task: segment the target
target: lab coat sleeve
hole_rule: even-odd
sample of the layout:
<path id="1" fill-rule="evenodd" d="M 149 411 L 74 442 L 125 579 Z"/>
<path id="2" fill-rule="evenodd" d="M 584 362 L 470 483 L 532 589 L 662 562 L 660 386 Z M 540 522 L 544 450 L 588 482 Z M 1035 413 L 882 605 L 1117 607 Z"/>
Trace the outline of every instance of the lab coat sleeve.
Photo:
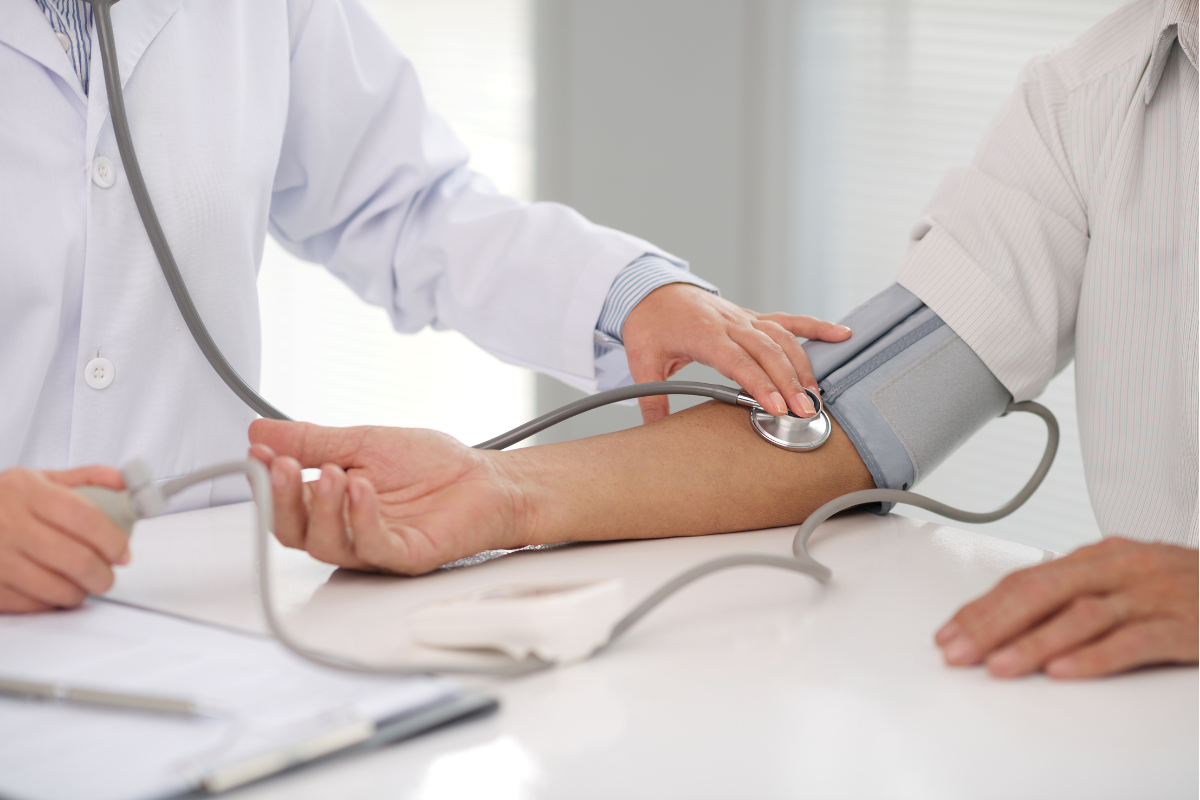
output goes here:
<path id="1" fill-rule="evenodd" d="M 368 302 L 387 309 L 397 331 L 415 332 L 427 325 L 458 330 L 492 354 L 508 362 L 541 370 L 587 391 L 623 382 L 626 375 L 610 366 L 597 376 L 592 334 L 609 286 L 621 269 L 648 252 L 679 261 L 640 239 L 591 223 L 569 208 L 555 203 L 530 203 L 498 194 L 487 179 L 469 170 L 466 150 L 441 118 L 427 108 L 414 68 L 355 0 L 298 0 L 292 4 L 292 48 L 288 121 L 277 168 L 270 212 L 270 231 L 291 253 L 323 264 Z"/>
<path id="2" fill-rule="evenodd" d="M 1041 57 L 1025 68 L 1014 91 L 988 129 L 970 166 L 953 168 L 944 177 L 911 234 L 911 243 L 899 271 L 898 282 L 929 305 L 976 353 L 1018 401 L 1036 397 L 1073 356 L 1076 316 L 1089 239 L 1084 193 L 1064 144 L 1072 110 L 1070 93 L 1047 59 Z"/>

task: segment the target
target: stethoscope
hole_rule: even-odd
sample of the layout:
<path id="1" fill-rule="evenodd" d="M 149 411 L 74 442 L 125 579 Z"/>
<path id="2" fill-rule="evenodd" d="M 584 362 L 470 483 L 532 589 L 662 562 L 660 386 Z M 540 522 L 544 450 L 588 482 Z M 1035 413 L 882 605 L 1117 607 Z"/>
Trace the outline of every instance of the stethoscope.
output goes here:
<path id="1" fill-rule="evenodd" d="M 408 674 L 444 671 L 510 675 L 530 673 L 552 665 L 532 656 L 520 662 L 505 658 L 473 663 L 424 663 L 378 666 L 319 651 L 295 641 L 284 628 L 273 603 L 269 540 L 273 526 L 270 478 L 263 464 L 252 459 L 216 465 L 162 484 L 154 484 L 145 465 L 137 461 L 125 468 L 126 490 L 119 492 L 92 486 L 77 489 L 129 533 L 137 519 L 165 512 L 168 498 L 194 484 L 229 474 L 246 474 L 255 500 L 260 598 L 269 628 L 282 644 L 301 657 L 331 667 L 374 674 Z M 696 566 L 659 588 L 618 620 L 597 652 L 607 647 L 658 604 L 691 582 L 717 571 L 740 566 L 768 566 L 808 575 L 823 584 L 831 578 L 831 570 L 808 555 L 807 544 L 816 527 L 838 511 L 869 503 L 908 503 L 963 523 L 991 522 L 1012 513 L 1032 495 L 1050 469 L 1058 443 L 1058 426 L 1052 414 L 1041 405 L 1029 401 L 1009 404 L 1007 411 L 1026 411 L 1041 416 L 1048 426 L 1048 443 L 1040 464 L 1029 482 L 1005 506 L 988 513 L 965 512 L 909 491 L 877 489 L 852 492 L 828 502 L 812 514 L 796 531 L 792 557 L 750 553 L 726 556 Z M 220 351 L 207 330 L 191 298 L 160 225 L 144 181 L 133 146 L 123 100 L 110 15 L 111 6 L 119 0 L 86 0 L 94 9 L 109 106 L 119 150 L 140 215 L 172 294 L 191 334 L 213 368 L 235 394 L 262 417 L 290 420 L 248 386 Z M 794 452 L 810 451 L 827 442 L 832 425 L 818 393 L 805 389 L 817 412 L 812 417 L 772 416 L 741 388 L 687 381 L 666 381 L 627 386 L 595 394 L 555 410 L 475 447 L 479 449 L 501 450 L 573 416 L 604 405 L 640 397 L 668 394 L 701 396 L 749 408 L 751 426 L 768 443 Z"/>

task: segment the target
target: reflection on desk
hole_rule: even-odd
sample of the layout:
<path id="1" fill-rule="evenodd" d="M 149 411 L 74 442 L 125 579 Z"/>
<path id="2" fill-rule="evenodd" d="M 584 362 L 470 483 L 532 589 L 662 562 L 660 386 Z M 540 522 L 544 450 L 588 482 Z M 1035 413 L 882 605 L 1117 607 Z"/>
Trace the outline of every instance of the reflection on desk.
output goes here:
<path id="1" fill-rule="evenodd" d="M 829 586 L 783 572 L 751 567 L 715 575 L 683 591 L 632 629 L 617 645 L 591 661 L 518 680 L 475 682 L 503 700 L 500 715 L 341 763 L 335 762 L 247 789 L 244 798 L 446 798 L 779 797 L 1195 797 L 1198 791 L 1197 670 L 1166 667 L 1088 683 L 1058 683 L 1039 676 L 1008 682 L 990 679 L 983 671 L 944 668 L 931 635 L 959 605 L 987 590 L 1002 574 L 1052 558 L 1052 553 L 897 516 L 849 515 L 824 524 L 812 541 L 812 555 L 834 570 Z M 631 605 L 663 581 L 702 560 L 735 552 L 790 553 L 791 528 L 694 538 L 582 545 L 513 555 L 416 579 L 334 571 L 298 552 L 282 552 L 278 565 L 286 623 L 308 643 L 374 660 L 403 658 L 413 648 L 403 622 L 408 611 L 431 601 L 498 584 L 621 577 Z M 140 522 L 134 538 L 134 563 L 121 571 L 113 595 L 129 602 L 249 630 L 263 629 L 253 585 L 251 523 L 247 506 L 232 506 Z"/>

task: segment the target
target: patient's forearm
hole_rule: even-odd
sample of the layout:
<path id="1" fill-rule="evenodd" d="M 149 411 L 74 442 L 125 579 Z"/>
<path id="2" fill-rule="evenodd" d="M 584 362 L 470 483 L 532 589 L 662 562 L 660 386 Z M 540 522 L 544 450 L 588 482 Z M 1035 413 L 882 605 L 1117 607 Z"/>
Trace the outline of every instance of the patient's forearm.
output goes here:
<path id="1" fill-rule="evenodd" d="M 441 433 L 428 430 L 366 427 L 338 429 L 285 421 L 258 420 L 251 426 L 252 454 L 271 467 L 276 535 L 286 545 L 304 549 L 323 561 L 353 568 L 417 574 L 484 550 L 538 543 L 707 534 L 798 523 L 831 498 L 872 485 L 872 478 L 839 427 L 816 452 L 788 452 L 766 443 L 749 427 L 746 409 L 711 403 L 621 433 L 511 452 L 476 451 Z M 321 467 L 321 480 L 302 484 L 301 467 Z"/>
<path id="2" fill-rule="evenodd" d="M 875 485 L 853 445 L 836 423 L 827 443 L 813 452 L 790 452 L 766 443 L 750 428 L 747 409 L 709 402 L 651 424 L 603 436 L 497 454 L 503 469 L 512 476 L 523 495 L 521 505 L 528 544 L 571 541 L 692 535 L 753 529 L 798 523 L 831 498 Z"/>

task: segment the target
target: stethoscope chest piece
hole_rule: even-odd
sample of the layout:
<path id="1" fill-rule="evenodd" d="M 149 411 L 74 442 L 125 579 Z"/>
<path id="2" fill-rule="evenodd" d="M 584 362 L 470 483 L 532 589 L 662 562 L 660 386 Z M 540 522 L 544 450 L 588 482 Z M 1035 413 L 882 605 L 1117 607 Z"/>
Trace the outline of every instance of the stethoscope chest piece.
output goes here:
<path id="1" fill-rule="evenodd" d="M 775 416 L 759 408 L 753 408 L 750 415 L 751 423 L 756 432 L 770 443 L 785 449 L 795 451 L 804 451 L 816 449 L 826 442 L 831 432 L 831 421 L 820 400 L 813 392 L 807 392 L 813 399 L 818 413 L 812 417 L 802 418 L 790 415 L 784 416 Z"/>

